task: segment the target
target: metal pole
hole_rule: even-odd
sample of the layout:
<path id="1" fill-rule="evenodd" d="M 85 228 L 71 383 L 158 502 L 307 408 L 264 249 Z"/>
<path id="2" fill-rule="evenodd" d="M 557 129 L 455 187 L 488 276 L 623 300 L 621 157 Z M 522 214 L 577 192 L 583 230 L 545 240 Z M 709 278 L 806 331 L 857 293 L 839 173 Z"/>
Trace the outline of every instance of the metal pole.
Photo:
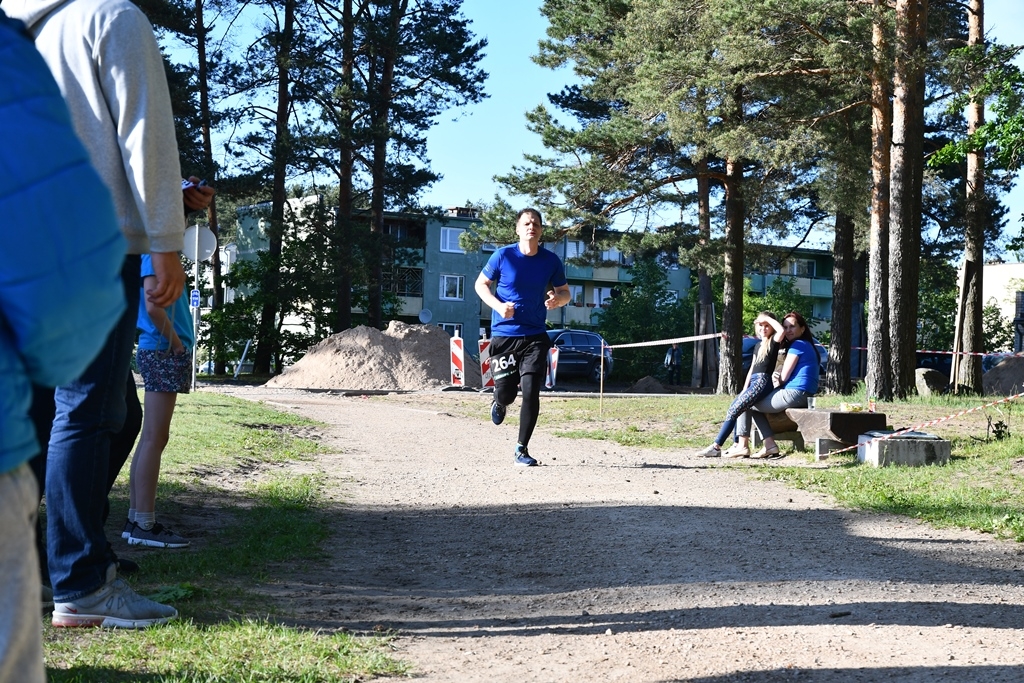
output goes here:
<path id="1" fill-rule="evenodd" d="M 599 397 L 599 417 L 603 417 L 603 398 L 604 374 L 604 350 L 607 348 L 602 341 L 601 349 L 600 368 Z"/>
<path id="2" fill-rule="evenodd" d="M 193 311 L 193 337 L 192 360 L 192 377 L 191 388 L 193 392 L 196 391 L 197 377 L 197 360 L 199 308 L 198 305 Z M 200 291 L 199 282 L 199 226 L 195 225 L 194 277 L 195 281 L 195 289 Z"/>
<path id="3" fill-rule="evenodd" d="M 242 365 L 245 361 L 247 353 L 250 348 L 253 339 L 249 339 L 246 343 L 242 356 L 240 360 L 236 366 L 234 374 L 234 379 L 238 379 L 240 371 Z"/>

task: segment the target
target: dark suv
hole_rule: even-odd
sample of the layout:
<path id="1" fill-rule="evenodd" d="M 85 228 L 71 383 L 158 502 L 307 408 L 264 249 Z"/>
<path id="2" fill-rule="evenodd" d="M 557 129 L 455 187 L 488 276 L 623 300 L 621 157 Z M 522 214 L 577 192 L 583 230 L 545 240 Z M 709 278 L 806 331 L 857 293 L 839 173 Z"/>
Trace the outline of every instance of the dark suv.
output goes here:
<path id="1" fill-rule="evenodd" d="M 604 339 L 598 333 L 571 329 L 547 330 L 553 346 L 559 349 L 557 377 L 568 376 L 584 376 L 595 382 L 601 382 L 601 366 L 600 357 L 601 349 L 606 346 Z M 604 377 L 606 381 L 612 369 L 613 361 L 611 349 L 605 348 Z"/>

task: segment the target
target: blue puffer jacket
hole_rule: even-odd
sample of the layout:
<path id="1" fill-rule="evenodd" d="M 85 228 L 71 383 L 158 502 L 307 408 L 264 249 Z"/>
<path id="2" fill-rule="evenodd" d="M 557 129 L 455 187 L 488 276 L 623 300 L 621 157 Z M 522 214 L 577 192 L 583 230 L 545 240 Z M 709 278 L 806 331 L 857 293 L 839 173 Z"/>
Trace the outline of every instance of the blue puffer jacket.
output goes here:
<path id="1" fill-rule="evenodd" d="M 109 193 L 89 162 L 87 152 L 75 136 L 67 109 L 47 66 L 18 24 L 0 12 L 0 149 L 0 301 L 0 473 L 12 470 L 38 452 L 34 430 L 27 414 L 31 397 L 31 383 L 53 386 L 75 379 L 96 355 L 125 306 L 120 274 L 126 245 L 117 225 Z"/>

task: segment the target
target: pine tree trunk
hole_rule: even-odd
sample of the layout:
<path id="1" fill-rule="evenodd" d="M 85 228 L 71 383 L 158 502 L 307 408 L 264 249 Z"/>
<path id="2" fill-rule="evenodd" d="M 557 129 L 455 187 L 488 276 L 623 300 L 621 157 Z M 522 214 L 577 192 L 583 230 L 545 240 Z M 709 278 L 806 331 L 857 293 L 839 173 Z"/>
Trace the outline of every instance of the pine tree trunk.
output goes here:
<path id="1" fill-rule="evenodd" d="M 891 176 L 889 262 L 890 285 L 889 292 L 889 308 L 891 315 L 889 342 L 893 394 L 900 399 L 909 396 L 915 389 L 915 358 L 920 262 L 921 196 L 923 173 L 924 103 L 924 69 L 926 38 L 927 0 L 896 0 L 896 27 L 897 43 L 893 97 L 893 134 L 891 160 Z"/>
<path id="2" fill-rule="evenodd" d="M 711 239 L 710 214 L 710 180 L 708 176 L 708 160 L 704 156 L 696 164 L 697 176 L 698 230 L 701 242 L 706 245 Z M 691 383 L 692 387 L 716 386 L 717 382 L 717 365 L 714 361 L 713 354 L 716 346 L 713 339 L 695 342 L 695 349 L 700 348 L 702 353 L 694 353 L 694 362 Z M 702 266 L 698 268 L 698 310 L 694 334 L 701 335 L 710 333 L 713 328 L 712 312 L 714 301 L 711 278 L 706 268 Z"/>
<path id="3" fill-rule="evenodd" d="M 260 287 L 264 299 L 258 328 L 256 352 L 254 358 L 254 372 L 258 374 L 269 374 L 271 370 L 271 361 L 276 353 L 280 365 L 280 340 L 278 315 L 280 308 L 280 274 L 278 270 L 282 252 L 283 240 L 284 214 L 287 197 L 286 190 L 286 171 L 291 147 L 288 121 L 291 108 L 289 64 L 293 45 L 296 4 L 295 0 L 284 0 L 284 21 L 276 54 L 277 64 L 277 98 L 275 142 L 273 146 L 273 169 L 271 211 L 267 227 L 269 266 Z"/>
<path id="4" fill-rule="evenodd" d="M 368 326 L 383 328 L 382 290 L 383 228 L 384 222 L 387 146 L 390 135 L 390 116 L 393 94 L 392 90 L 401 22 L 407 10 L 409 0 L 390 0 L 390 29 L 383 45 L 378 46 L 382 59 L 380 77 L 376 93 L 372 94 L 375 104 L 371 117 L 374 140 L 371 167 L 372 182 L 370 207 L 371 229 L 369 252 L 369 277 Z"/>
<path id="5" fill-rule="evenodd" d="M 865 381 L 867 394 L 886 401 L 892 399 L 892 384 L 889 372 L 890 356 L 888 343 L 890 323 L 888 304 L 889 266 L 890 163 L 892 112 L 890 97 L 890 78 L 885 67 L 887 47 L 883 22 L 884 0 L 875 0 L 875 21 L 873 31 L 874 65 L 872 73 L 872 155 L 871 159 L 872 181 L 871 216 L 869 231 L 868 277 L 869 282 L 866 369 Z"/>
<path id="6" fill-rule="evenodd" d="M 743 307 L 744 233 L 745 204 L 742 192 L 743 174 L 743 162 L 736 160 L 726 160 L 725 196 L 726 212 L 726 250 L 724 256 L 724 278 L 722 328 L 726 335 L 723 341 L 721 354 L 718 393 L 735 394 L 739 392 L 743 380 L 741 376 L 742 358 L 742 311 Z"/>
<path id="7" fill-rule="evenodd" d="M 210 90 L 206 44 L 208 37 L 208 29 L 204 22 L 204 0 L 195 0 L 195 35 L 197 51 L 197 79 L 200 102 L 199 112 L 201 123 L 203 162 L 207 179 L 211 185 L 216 185 L 216 165 L 213 158 L 212 147 L 212 115 L 209 98 Z M 224 294 L 221 269 L 220 253 L 219 248 L 214 250 L 211 259 L 213 296 L 212 310 L 216 311 L 224 307 Z M 214 373 L 220 375 L 226 373 L 226 341 L 218 330 L 211 331 L 211 351 Z M 210 230 L 219 240 L 219 227 L 215 196 L 207 209 L 207 217 Z"/>
<path id="8" fill-rule="evenodd" d="M 851 334 L 851 377 L 865 377 L 867 364 L 867 330 L 867 323 L 865 314 L 867 297 L 868 252 L 864 251 L 857 253 L 854 264 L 854 270 L 852 287 Z"/>
<path id="9" fill-rule="evenodd" d="M 342 75 L 344 95 L 338 133 L 340 139 L 339 160 L 339 197 L 334 230 L 335 272 L 335 313 L 332 332 L 336 333 L 352 327 L 352 244 L 354 140 L 353 118 L 354 54 L 354 43 L 353 0 L 344 0 L 342 26 Z"/>
<path id="10" fill-rule="evenodd" d="M 833 293 L 831 328 L 831 340 L 825 386 L 830 393 L 847 394 L 851 392 L 850 362 L 851 332 L 851 316 L 854 260 L 854 223 L 852 217 L 839 211 L 835 219 L 835 237 L 833 251 L 834 260 L 833 279 Z"/>
<path id="11" fill-rule="evenodd" d="M 969 276 L 963 283 L 966 291 L 962 331 L 962 350 L 967 353 L 982 353 L 986 350 L 983 337 L 982 312 L 983 308 L 982 283 L 984 256 L 984 236 L 986 200 L 984 150 L 978 150 L 967 154 L 965 260 L 973 263 L 975 267 L 968 270 Z M 957 379 L 957 390 L 978 394 L 982 394 L 982 369 L 980 356 L 965 355 L 959 361 L 959 373 Z M 968 14 L 969 46 L 983 46 L 984 40 L 983 0 L 971 0 Z M 965 113 L 968 127 L 967 134 L 972 135 L 984 122 L 984 104 L 980 102 L 970 102 Z"/>

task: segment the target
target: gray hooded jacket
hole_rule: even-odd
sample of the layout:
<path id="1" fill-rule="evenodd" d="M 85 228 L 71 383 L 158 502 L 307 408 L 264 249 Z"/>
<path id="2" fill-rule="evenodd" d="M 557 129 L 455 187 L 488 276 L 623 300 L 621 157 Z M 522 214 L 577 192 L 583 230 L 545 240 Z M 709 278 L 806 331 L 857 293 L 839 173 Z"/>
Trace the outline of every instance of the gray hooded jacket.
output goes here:
<path id="1" fill-rule="evenodd" d="M 128 253 L 175 252 L 183 248 L 184 212 L 181 190 L 181 174 L 170 99 L 161 56 L 152 27 L 143 13 L 128 0 L 1 0 L 0 7 L 10 16 L 27 24 L 68 105 L 76 133 L 83 142 L 97 171 L 111 192 L 119 225 L 128 242 Z"/>

